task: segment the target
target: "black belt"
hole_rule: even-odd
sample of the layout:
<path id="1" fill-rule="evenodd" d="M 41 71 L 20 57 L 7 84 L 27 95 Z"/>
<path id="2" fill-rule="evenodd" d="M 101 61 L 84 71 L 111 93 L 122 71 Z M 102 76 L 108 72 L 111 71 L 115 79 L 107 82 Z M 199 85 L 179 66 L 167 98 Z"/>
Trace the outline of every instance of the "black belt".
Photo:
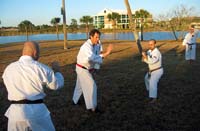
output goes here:
<path id="1" fill-rule="evenodd" d="M 189 45 L 195 45 L 197 43 L 186 43 Z"/>
<path id="2" fill-rule="evenodd" d="M 156 68 L 148 71 L 148 78 L 150 78 L 151 77 L 151 73 L 154 71 L 158 70 L 162 68 L 162 66 L 157 68 Z"/>
<path id="3" fill-rule="evenodd" d="M 87 68 L 77 63 L 76 65 L 82 68 L 87 70 Z"/>
<path id="4" fill-rule="evenodd" d="M 162 68 L 162 66 L 157 68 L 156 68 L 149 71 L 150 73 L 154 71 L 158 70 Z"/>
<path id="5" fill-rule="evenodd" d="M 43 103 L 43 99 L 34 100 L 30 100 L 24 99 L 25 100 L 14 101 L 10 101 L 11 104 L 39 104 Z"/>
<path id="6" fill-rule="evenodd" d="M 94 68 L 88 69 L 85 67 L 77 63 L 76 65 L 79 67 L 83 68 L 84 69 L 89 70 L 89 72 L 95 71 L 94 70 Z"/>

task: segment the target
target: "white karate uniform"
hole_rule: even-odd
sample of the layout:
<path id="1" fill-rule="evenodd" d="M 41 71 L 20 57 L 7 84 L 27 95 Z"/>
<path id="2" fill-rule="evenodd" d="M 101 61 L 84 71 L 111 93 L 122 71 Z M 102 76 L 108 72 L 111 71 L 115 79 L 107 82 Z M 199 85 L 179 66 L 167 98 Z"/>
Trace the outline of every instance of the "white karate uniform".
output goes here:
<path id="1" fill-rule="evenodd" d="M 148 63 L 149 71 L 154 70 L 156 71 L 149 72 L 147 73 L 146 74 L 144 80 L 145 78 L 145 83 L 147 91 L 149 91 L 149 97 L 152 98 L 157 98 L 157 87 L 159 80 L 163 74 L 162 61 L 162 56 L 160 52 L 156 47 L 153 51 L 149 50 L 147 52 L 148 59 L 145 59 L 144 62 Z M 150 73 L 150 77 L 149 74 L 149 73 Z M 156 68 L 157 70 L 155 70 Z M 158 69 L 159 68 L 161 69 Z"/>
<path id="2" fill-rule="evenodd" d="M 93 69 L 95 64 L 101 64 L 102 62 L 102 55 L 96 54 L 95 50 L 96 51 L 98 47 L 98 45 L 92 45 L 92 43 L 90 39 L 88 39 L 81 47 L 77 57 L 77 64 L 84 66 L 84 67 L 88 69 L 81 68 L 83 67 L 76 66 L 77 79 L 75 89 L 74 88 L 73 100 L 75 104 L 77 103 L 79 99 L 83 92 L 83 94 L 87 110 L 88 109 L 92 109 L 96 108 L 97 104 L 97 87 L 92 75 L 89 71 L 91 69 Z"/>
<path id="3" fill-rule="evenodd" d="M 193 34 L 189 33 L 187 33 L 183 41 L 182 45 L 186 46 L 185 53 L 185 59 L 188 60 L 195 60 L 196 58 L 196 44 L 197 34 L 198 34 L 196 30 Z"/>
<path id="4" fill-rule="evenodd" d="M 4 72 L 2 77 L 8 92 L 8 100 L 13 101 L 17 101 L 26 99 L 29 100 L 34 100 L 43 99 L 46 95 L 44 92 L 43 87 L 47 87 L 53 90 L 59 89 L 64 86 L 64 78 L 60 72 L 55 73 L 49 67 L 34 60 L 29 56 L 21 56 L 19 60 L 8 65 Z M 8 119 L 8 131 L 24 131 L 30 129 L 33 131 L 54 131 L 55 129 L 50 116 L 50 113 L 44 103 L 38 104 L 11 104 L 7 111 L 6 111 L 5 115 Z"/>

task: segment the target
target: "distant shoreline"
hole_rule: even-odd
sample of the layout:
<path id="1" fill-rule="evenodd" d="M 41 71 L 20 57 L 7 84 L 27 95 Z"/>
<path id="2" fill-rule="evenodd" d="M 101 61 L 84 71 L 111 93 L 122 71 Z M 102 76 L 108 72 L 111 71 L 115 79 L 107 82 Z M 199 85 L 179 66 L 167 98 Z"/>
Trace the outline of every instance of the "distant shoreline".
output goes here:
<path id="1" fill-rule="evenodd" d="M 13 36 L 26 35 L 26 32 L 17 31 L 15 30 L 7 31 L 1 30 L 0 33 L 0 37 L 3 36 Z M 117 30 L 109 29 L 110 30 L 106 29 L 100 29 L 99 28 L 100 32 L 105 33 L 111 33 L 116 32 L 114 33 L 125 32 L 132 32 L 132 30 L 128 29 L 115 29 Z M 54 31 L 34 31 L 27 33 L 30 35 L 47 34 L 56 34 L 56 32 Z M 163 30 L 165 29 L 161 30 L 163 29 L 158 30 L 152 29 L 146 29 L 148 30 L 143 30 L 144 34 L 146 32 L 173 32 L 170 30 Z M 67 31 L 67 33 L 73 33 L 71 34 L 82 33 L 87 33 L 83 30 L 80 30 L 76 31 Z M 59 34 L 63 34 L 63 31 L 61 30 L 57 33 Z M 141 32 L 139 31 L 141 30 L 137 29 L 138 32 Z M 187 30 L 182 30 L 185 31 Z"/>

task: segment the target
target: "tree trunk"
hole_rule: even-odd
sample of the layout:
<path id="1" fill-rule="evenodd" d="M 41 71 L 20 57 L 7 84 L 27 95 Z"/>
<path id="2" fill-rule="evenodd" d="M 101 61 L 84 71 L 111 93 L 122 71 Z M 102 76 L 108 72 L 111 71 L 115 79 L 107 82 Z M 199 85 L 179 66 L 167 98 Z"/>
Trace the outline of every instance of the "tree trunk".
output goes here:
<path id="1" fill-rule="evenodd" d="M 176 41 L 178 40 L 177 36 L 176 36 L 174 28 L 171 22 L 170 21 L 170 25 L 174 36 Z"/>
<path id="2" fill-rule="evenodd" d="M 136 32 L 136 27 L 134 23 L 133 24 L 132 13 L 129 3 L 129 1 L 128 0 L 124 0 L 126 8 L 127 8 L 127 11 L 129 18 L 130 23 L 129 24 L 130 27 L 132 32 L 133 32 L 134 37 L 138 47 L 139 52 L 142 53 L 142 47 L 140 43 L 140 39 L 139 38 L 137 30 Z"/>
<path id="3" fill-rule="evenodd" d="M 141 24 L 141 41 L 143 41 L 143 24 Z"/>
<path id="4" fill-rule="evenodd" d="M 26 38 L 27 42 L 29 40 L 28 35 L 28 29 L 29 28 L 25 27 L 26 35 L 27 40 Z"/>
<path id="5" fill-rule="evenodd" d="M 116 20 L 112 20 L 111 24 L 112 22 L 112 27 L 114 38 L 115 41 L 116 39 Z"/>
<path id="6" fill-rule="evenodd" d="M 62 9 L 63 15 L 62 13 L 63 17 L 63 26 L 64 40 L 64 49 L 68 49 L 67 44 L 67 37 L 66 24 L 66 17 L 65 4 L 65 0 L 62 0 Z"/>
<path id="7" fill-rule="evenodd" d="M 57 40 L 59 40 L 58 28 L 58 24 L 56 24 L 56 28 Z"/>
<path id="8" fill-rule="evenodd" d="M 90 25 L 86 24 L 86 35 L 87 39 L 89 39 L 89 35 L 88 34 L 89 30 L 89 26 Z"/>

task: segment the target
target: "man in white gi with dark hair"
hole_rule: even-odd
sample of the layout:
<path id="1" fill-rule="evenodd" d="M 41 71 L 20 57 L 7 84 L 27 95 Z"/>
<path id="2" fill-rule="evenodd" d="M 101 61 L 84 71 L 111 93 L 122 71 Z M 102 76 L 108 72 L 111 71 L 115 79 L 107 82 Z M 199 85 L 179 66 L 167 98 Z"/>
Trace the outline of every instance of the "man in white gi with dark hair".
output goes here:
<path id="1" fill-rule="evenodd" d="M 190 65 L 196 58 L 196 40 L 198 35 L 197 31 L 198 33 L 198 31 L 194 29 L 194 26 L 190 26 L 189 29 L 189 31 L 186 35 L 183 41 L 182 45 L 185 46 L 185 59 L 190 62 Z"/>
<path id="2" fill-rule="evenodd" d="M 157 40 L 151 39 L 148 44 L 149 48 L 149 49 L 146 54 L 146 52 L 142 52 L 142 58 L 144 62 L 148 64 L 149 70 L 146 74 L 145 77 L 145 85 L 148 92 L 149 90 L 149 97 L 151 101 L 150 102 L 150 103 L 154 103 L 156 101 L 157 97 L 157 88 L 159 80 L 163 74 L 162 61 L 162 56 L 160 52 L 156 46 L 155 47 L 156 41 Z"/>
<path id="3" fill-rule="evenodd" d="M 43 88 L 46 87 L 53 90 L 56 90 L 64 86 L 64 80 L 63 76 L 60 72 L 60 67 L 58 62 L 52 62 L 52 69 L 45 65 L 39 62 L 38 61 L 40 53 L 39 44 L 35 42 L 25 42 L 23 49 L 23 53 L 19 60 L 8 65 L 5 70 L 2 77 L 8 92 L 8 100 L 12 103 L 4 115 L 8 118 L 8 131 L 55 131 L 55 128 L 53 124 L 51 119 L 50 114 L 46 106 L 43 102 L 43 100 L 46 95 Z"/>
<path id="4" fill-rule="evenodd" d="M 91 72 L 95 68 L 95 64 L 100 64 L 103 62 L 103 58 L 104 58 L 110 54 L 112 49 L 112 45 L 108 46 L 107 51 L 104 53 L 99 54 L 99 44 L 100 34 L 99 30 L 96 29 L 92 29 L 89 34 L 91 36 L 90 37 L 81 47 L 78 54 L 77 59 L 76 69 L 77 77 L 76 85 L 74 90 L 73 99 L 73 103 L 76 104 L 78 103 L 79 99 L 83 92 L 83 95 L 85 102 L 87 110 L 94 112 L 97 112 L 97 87 Z"/>

